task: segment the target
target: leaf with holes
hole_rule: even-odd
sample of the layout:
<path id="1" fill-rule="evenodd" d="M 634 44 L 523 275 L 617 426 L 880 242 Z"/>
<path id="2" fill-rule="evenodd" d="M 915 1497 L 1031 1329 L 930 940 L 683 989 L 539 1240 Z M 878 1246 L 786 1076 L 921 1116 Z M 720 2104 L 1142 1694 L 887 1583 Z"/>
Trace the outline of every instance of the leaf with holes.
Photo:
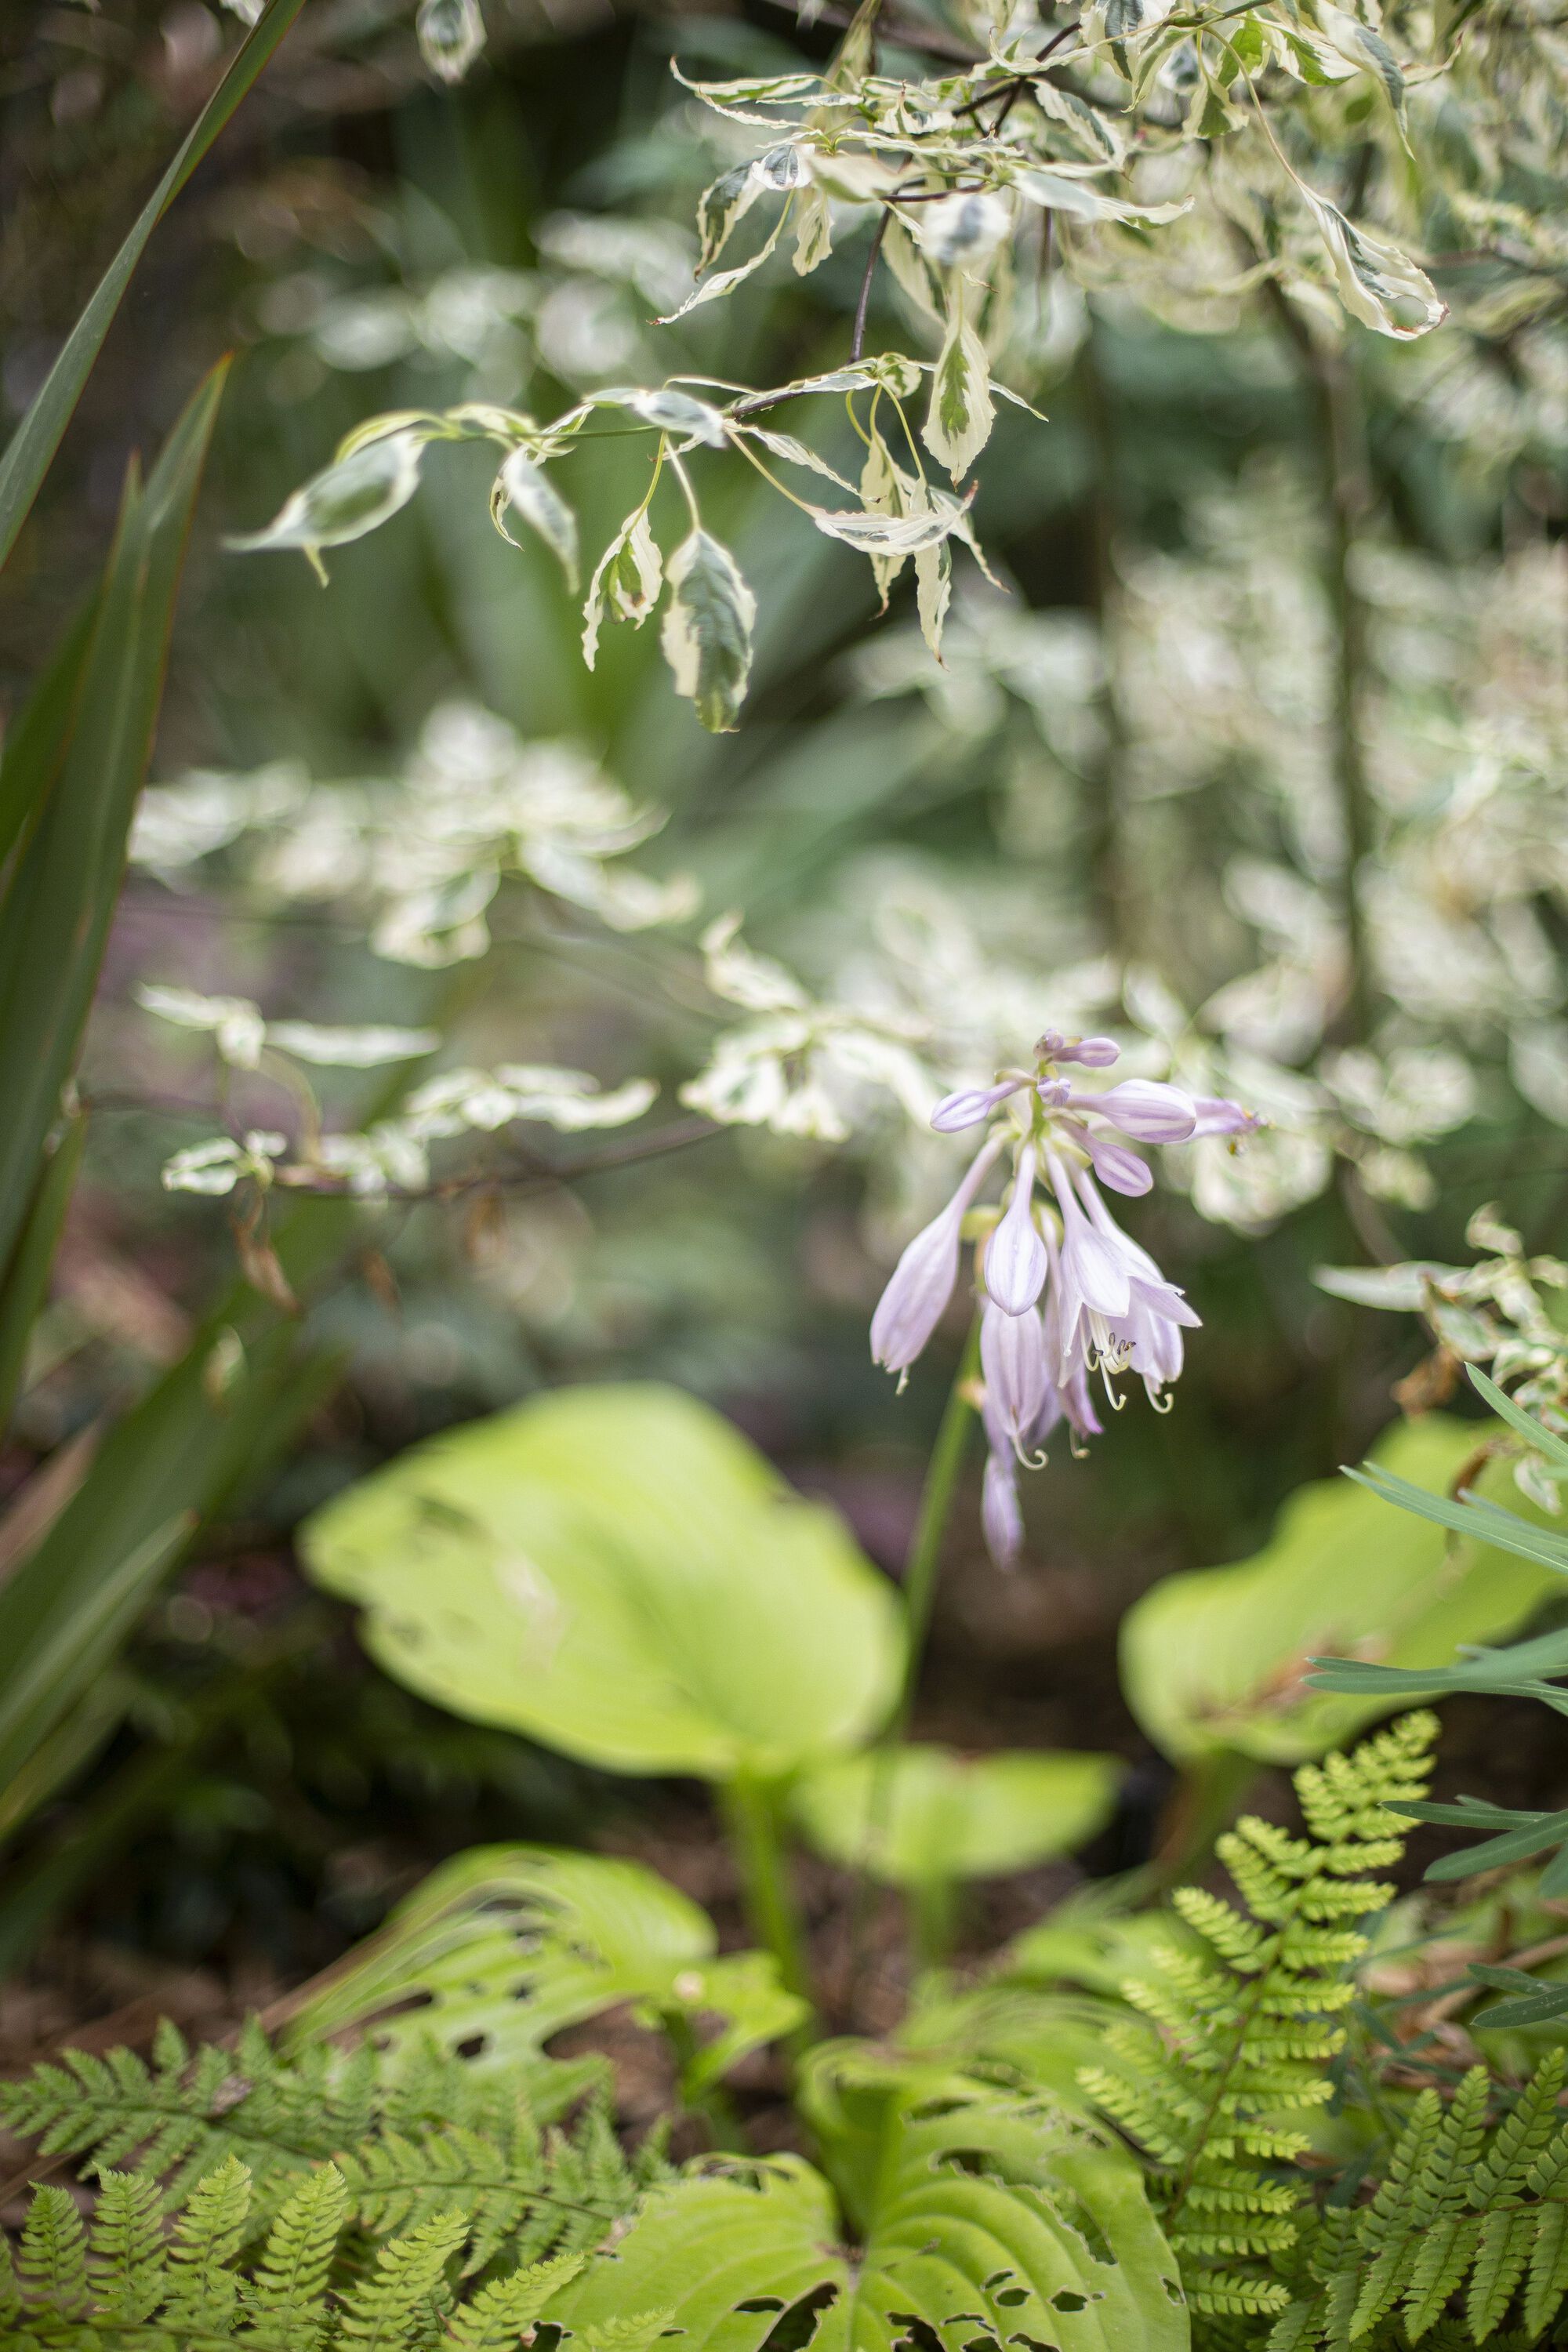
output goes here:
<path id="1" fill-rule="evenodd" d="M 625 2234 L 549 2303 L 544 2315 L 580 2337 L 620 2311 L 662 2306 L 685 2352 L 757 2352 L 781 2325 L 813 2352 L 890 2352 L 913 2341 L 941 2352 L 1001 2352 L 1006 2345 L 1052 2346 L 1058 2352 L 1185 2352 L 1189 2327 L 1173 2261 L 1146 2203 L 1136 2164 L 1107 2137 L 1052 2100 L 1010 2097 L 961 2080 L 924 2102 L 897 2079 L 846 2083 L 855 2057 L 830 2044 L 813 2071 L 812 2115 L 843 2198 L 843 2211 L 827 2179 L 796 2156 L 752 2164 L 709 2158 L 674 2184 L 654 2189 Z"/>
<path id="2" fill-rule="evenodd" d="M 398 1906 L 384 1927 L 291 2021 L 292 2040 L 308 2044 L 352 2027 L 367 2028 L 378 2046 L 416 2050 L 428 2037 L 486 2068 L 546 2065 L 545 2045 L 553 2035 L 610 2008 L 633 2003 L 649 2024 L 668 2014 L 704 2032 L 686 2072 L 689 2094 L 702 2089 L 747 2052 L 792 2031 L 805 2016 L 804 2004 L 783 1989 L 772 1957 L 753 1951 L 716 1957 L 716 1935 L 706 1914 L 658 1876 L 636 1863 L 536 1846 L 479 1847 L 445 1864 Z"/>

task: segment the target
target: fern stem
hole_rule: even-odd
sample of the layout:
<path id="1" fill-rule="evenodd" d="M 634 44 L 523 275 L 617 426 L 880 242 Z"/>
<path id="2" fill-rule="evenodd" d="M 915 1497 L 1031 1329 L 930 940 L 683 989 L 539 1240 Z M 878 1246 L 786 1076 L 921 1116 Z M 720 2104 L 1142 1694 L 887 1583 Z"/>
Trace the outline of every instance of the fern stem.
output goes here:
<path id="1" fill-rule="evenodd" d="M 752 1927 L 778 1963 L 781 1978 L 789 1990 L 816 2006 L 805 1954 L 803 1923 L 788 1864 L 779 1834 L 779 1811 L 774 1787 L 743 1773 L 724 1786 L 721 1799 L 733 1850 L 741 1868 L 747 1912 Z"/>

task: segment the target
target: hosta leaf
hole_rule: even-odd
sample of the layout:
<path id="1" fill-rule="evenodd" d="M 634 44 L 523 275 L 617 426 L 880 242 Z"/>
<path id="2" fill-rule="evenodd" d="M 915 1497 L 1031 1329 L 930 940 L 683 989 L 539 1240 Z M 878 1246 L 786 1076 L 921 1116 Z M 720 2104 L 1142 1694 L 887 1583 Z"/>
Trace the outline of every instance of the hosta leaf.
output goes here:
<path id="1" fill-rule="evenodd" d="M 291 495 L 270 524 L 258 532 L 234 537 L 227 543 L 239 551 L 303 551 L 319 571 L 319 549 L 352 542 L 375 530 L 407 504 L 417 490 L 425 433 L 410 427 L 370 440 L 333 463 Z"/>
<path id="2" fill-rule="evenodd" d="M 1135 2163 L 1100 2134 L 1051 2100 L 1009 2098 L 958 2081 L 928 2116 L 880 2084 L 861 2089 L 825 2080 L 811 2114 L 847 2198 L 860 2246 L 851 2254 L 828 2181 L 796 2156 L 745 2165 L 712 2159 L 653 2192 L 624 2234 L 551 2302 L 544 2315 L 580 2335 L 620 2311 L 662 2306 L 684 2352 L 758 2352 L 788 2311 L 805 2308 L 784 2324 L 816 2352 L 889 2352 L 913 2340 L 955 2352 L 1048 2345 L 1062 2352 L 1184 2352 L 1189 2326 L 1173 2258 L 1148 2209 Z"/>
<path id="3" fill-rule="evenodd" d="M 653 1385 L 583 1386 L 549 1396 L 416 1447 L 321 1510 L 303 1531 L 303 1555 L 318 1580 L 363 1606 L 365 1643 L 386 1670 L 437 1703 L 476 1720 L 509 1726 L 610 1769 L 728 1777 L 742 1770 L 771 1774 L 859 1745 L 889 1705 L 899 1650 L 894 1597 L 830 1509 L 796 1498 L 763 1459 L 717 1413 L 678 1391 Z"/>
<path id="4" fill-rule="evenodd" d="M 699 527 L 676 549 L 668 567 L 669 592 L 661 634 L 661 645 L 679 694 L 693 701 L 701 724 L 712 732 L 733 730 L 746 688 L 752 660 L 755 600 L 729 550 Z"/>
<path id="5" fill-rule="evenodd" d="M 933 373 L 930 403 L 921 435 L 930 449 L 946 466 L 954 483 L 960 480 L 990 437 L 994 415 L 988 360 L 982 339 L 966 320 L 962 306 L 954 307 Z"/>
<path id="6" fill-rule="evenodd" d="M 584 617 L 583 651 L 586 666 L 592 670 L 595 664 L 599 632 L 606 605 L 613 619 L 629 619 L 639 628 L 654 608 L 663 585 L 663 561 L 643 507 L 628 519 L 604 552 L 591 580 Z"/>
<path id="7" fill-rule="evenodd" d="M 515 449 L 501 466 L 491 498 L 492 519 L 503 537 L 512 540 L 506 527 L 507 512 L 514 510 L 560 561 L 571 591 L 577 589 L 579 567 L 578 535 L 575 516 L 542 466 L 525 449 Z"/>
<path id="8" fill-rule="evenodd" d="M 1449 1663 L 1458 1645 L 1507 1634 L 1561 1581 L 1549 1570 L 1488 1546 L 1461 1540 L 1451 1553 L 1446 1530 L 1417 1517 L 1394 1514 L 1373 1492 L 1341 1477 L 1309 1485 L 1289 1499 L 1268 1546 L 1241 1564 L 1167 1577 L 1139 1601 L 1124 1621 L 1121 1643 L 1122 1684 L 1140 1723 L 1167 1755 L 1182 1759 L 1229 1747 L 1263 1760 L 1291 1763 L 1320 1755 L 1401 1703 L 1404 1693 L 1330 1696 L 1304 1680 L 1313 1657 L 1336 1656 L 1411 1669 Z M 1437 1496 L 1475 1451 L 1476 1425 L 1429 1414 L 1393 1429 L 1374 1451 L 1374 1462 Z"/>
<path id="9" fill-rule="evenodd" d="M 1412 340 L 1437 327 L 1448 310 L 1424 272 L 1397 247 L 1346 218 L 1336 207 L 1303 185 L 1302 193 L 1321 228 L 1332 260 L 1342 300 L 1352 316 L 1376 331 L 1398 340 Z"/>
<path id="10" fill-rule="evenodd" d="M 703 2042 L 688 2074 L 688 2090 L 700 2089 L 746 2052 L 795 2028 L 805 2005 L 783 1989 L 772 1956 L 751 1951 L 715 1958 L 716 1935 L 706 1914 L 655 1874 L 632 1862 L 526 1845 L 477 1848 L 442 1865 L 396 1907 L 383 1928 L 291 2022 L 291 2035 L 307 2044 L 351 2027 L 368 2027 L 382 2046 L 416 2046 L 429 2035 L 485 2068 L 540 2061 L 552 2036 L 611 2007 L 635 2002 L 653 2019 L 668 2011 L 719 2030 Z"/>
<path id="11" fill-rule="evenodd" d="M 1113 1806 L 1121 1768 L 1115 1759 L 1089 1754 L 1025 1751 L 965 1758 L 938 1746 L 907 1745 L 889 1755 L 868 1754 L 820 1767 L 797 1785 L 791 1802 L 813 1843 L 828 1856 L 902 1886 L 1019 1871 L 1082 1843 L 1102 1827 Z"/>

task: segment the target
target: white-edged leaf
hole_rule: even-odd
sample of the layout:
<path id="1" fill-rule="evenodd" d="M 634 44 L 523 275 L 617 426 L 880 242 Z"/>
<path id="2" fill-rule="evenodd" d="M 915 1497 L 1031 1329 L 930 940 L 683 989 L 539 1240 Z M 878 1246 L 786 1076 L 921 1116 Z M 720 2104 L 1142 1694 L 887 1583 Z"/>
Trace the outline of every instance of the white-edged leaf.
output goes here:
<path id="1" fill-rule="evenodd" d="M 705 101 L 721 108 L 738 104 L 783 103 L 822 95 L 819 78 L 810 72 L 711 82 L 690 81 L 676 68 L 672 68 L 676 78 Z"/>
<path id="2" fill-rule="evenodd" d="M 1405 77 L 1397 59 L 1381 33 L 1329 0 L 1318 0 L 1316 14 L 1323 34 L 1335 51 L 1352 64 L 1372 73 L 1383 89 L 1403 133 L 1406 123 Z"/>
<path id="3" fill-rule="evenodd" d="M 304 551 L 320 571 L 318 550 L 355 541 L 385 522 L 411 499 L 418 487 L 420 458 L 427 436 L 420 430 L 405 429 L 367 443 L 323 470 L 293 493 L 268 526 L 258 532 L 233 538 L 226 543 L 242 552 L 295 549 Z"/>
<path id="4" fill-rule="evenodd" d="M 639 508 L 607 546 L 594 573 L 584 607 L 584 658 L 590 670 L 595 667 L 600 625 L 606 607 L 613 620 L 629 619 L 639 628 L 656 604 L 663 583 L 663 562 L 644 508 Z"/>
<path id="5" fill-rule="evenodd" d="M 527 449 L 515 449 L 503 463 L 491 493 L 491 514 L 497 529 L 512 545 L 521 545 L 506 528 L 507 510 L 513 509 L 560 561 L 570 589 L 575 593 L 579 577 L 578 533 L 575 516 L 545 472 Z"/>
<path id="6" fill-rule="evenodd" d="M 811 518 L 822 532 L 866 553 L 892 558 L 905 558 L 935 547 L 967 525 L 967 509 L 959 501 L 936 491 L 928 508 L 900 513 L 842 511 L 810 508 Z"/>
<path id="7" fill-rule="evenodd" d="M 973 275 L 984 269 L 998 247 L 1011 234 L 1013 224 L 1010 210 L 1004 199 L 994 192 L 977 191 L 953 194 L 917 207 L 909 226 L 910 235 L 930 261 L 939 268 L 957 268 Z"/>
<path id="8" fill-rule="evenodd" d="M 700 239 L 698 272 L 705 271 L 719 256 L 731 233 L 763 192 L 787 193 L 802 184 L 805 176 L 805 164 L 798 148 L 784 142 L 718 176 L 699 199 L 697 219 Z"/>
<path id="9" fill-rule="evenodd" d="M 1157 225 L 1175 219 L 1192 209 L 1192 197 L 1145 206 L 1125 199 L 1110 196 L 1065 173 L 1037 170 L 1019 172 L 1015 184 L 1019 192 L 1042 207 L 1061 211 L 1087 220 L 1136 221 Z"/>
<path id="10" fill-rule="evenodd" d="M 732 730 L 746 688 L 752 659 L 755 599 L 728 549 L 699 527 L 677 548 L 667 568 L 670 592 L 662 627 L 661 643 L 678 693 L 692 701 L 701 724 L 711 732 Z"/>
<path id="11" fill-rule="evenodd" d="M 267 1044 L 289 1055 L 319 1066 L 371 1067 L 420 1056 L 434 1051 L 442 1043 L 439 1031 L 377 1025 L 331 1027 L 302 1022 L 284 1021 L 267 1024 Z"/>
<path id="12" fill-rule="evenodd" d="M 793 265 L 797 275 L 809 275 L 831 254 L 833 241 L 831 204 L 824 189 L 814 184 L 801 190 L 795 209 L 796 234 Z"/>
<path id="13" fill-rule="evenodd" d="M 955 306 L 932 376 L 931 398 L 921 435 L 928 446 L 957 483 L 989 439 L 994 415 L 988 357 L 980 336 L 969 323 L 960 304 Z"/>
<path id="14" fill-rule="evenodd" d="M 924 642 L 937 660 L 941 661 L 943 627 L 951 604 L 952 560 L 950 538 L 917 551 L 913 559 L 917 594 L 917 615 Z"/>
<path id="15" fill-rule="evenodd" d="M 922 317 L 939 324 L 942 317 L 929 266 L 902 219 L 896 215 L 889 218 L 881 251 L 891 276 Z"/>
<path id="16" fill-rule="evenodd" d="M 673 323 L 697 307 L 726 295 L 762 267 L 774 251 L 790 214 L 790 203 L 787 199 L 773 229 L 759 250 L 747 261 L 701 279 L 677 310 L 659 318 L 658 324 Z"/>
<path id="17" fill-rule="evenodd" d="M 723 417 L 713 406 L 668 386 L 617 388 L 594 394 L 593 404 L 626 409 L 650 425 L 718 448 L 725 446 L 726 434 Z"/>
<path id="18" fill-rule="evenodd" d="M 747 422 L 737 426 L 736 431 L 756 441 L 782 461 L 811 470 L 853 495 L 854 486 L 815 451 L 795 437 Z"/>
<path id="19" fill-rule="evenodd" d="M 1373 330 L 1396 340 L 1413 340 L 1438 326 L 1448 310 L 1424 272 L 1401 249 L 1347 219 L 1335 206 L 1303 184 L 1301 192 L 1317 219 L 1332 260 L 1342 303 L 1351 315 Z"/>
<path id="20" fill-rule="evenodd" d="M 424 62 L 438 79 L 451 85 L 462 80 L 472 62 L 486 46 L 486 30 L 478 0 L 421 0 L 416 17 L 416 32 Z"/>

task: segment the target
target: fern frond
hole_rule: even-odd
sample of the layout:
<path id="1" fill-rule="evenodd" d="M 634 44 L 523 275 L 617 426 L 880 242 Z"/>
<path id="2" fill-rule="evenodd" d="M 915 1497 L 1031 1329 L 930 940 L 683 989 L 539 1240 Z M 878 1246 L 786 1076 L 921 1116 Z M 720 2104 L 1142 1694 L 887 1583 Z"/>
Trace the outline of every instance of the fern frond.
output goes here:
<path id="1" fill-rule="evenodd" d="M 344 2298 L 340 2326 L 343 2343 L 360 2352 L 399 2352 L 399 2348 L 435 2340 L 453 2300 L 446 2269 L 467 2236 L 466 2218 L 459 2210 L 434 2214 L 405 2235 L 377 2250 L 374 2274 Z"/>
<path id="2" fill-rule="evenodd" d="M 451 2341 L 465 2352 L 513 2352 L 523 2334 L 534 2326 L 550 2296 L 582 2269 L 584 2256 L 574 2253 L 521 2266 L 506 2277 L 486 2285 L 467 2307 L 453 2315 L 447 2330 Z"/>
<path id="3" fill-rule="evenodd" d="M 348 2210 L 348 2195 L 342 2173 L 330 2163 L 309 2176 L 286 2201 L 271 2227 L 257 2268 L 250 2301 L 258 2339 L 289 2347 L 289 2352 L 313 2352 L 324 2331 L 325 2295 L 332 2260 Z"/>
<path id="4" fill-rule="evenodd" d="M 65 2317 L 75 2317 L 88 2303 L 87 2240 L 82 2221 L 71 2194 L 62 2188 L 42 2187 L 36 2190 L 22 2237 L 18 2264 L 25 2300 L 43 2305 Z"/>
<path id="5" fill-rule="evenodd" d="M 1153 1966 L 1123 1992 L 1153 2031 L 1107 2035 L 1108 2063 L 1080 2074 L 1080 2084 L 1157 2168 L 1150 2185 L 1195 2315 L 1213 2322 L 1292 2315 L 1290 2343 L 1309 2343 L 1326 2306 L 1321 2296 L 1300 2298 L 1286 2283 L 1306 2185 L 1276 2177 L 1303 2153 L 1307 2141 L 1289 2123 L 1332 2098 L 1331 2065 L 1346 2042 L 1343 2014 L 1355 1996 L 1354 1969 L 1368 1947 L 1356 1923 L 1386 1904 L 1393 1891 L 1381 1875 L 1400 1854 L 1402 1823 L 1389 1806 L 1417 1798 L 1425 1786 L 1436 1721 L 1423 1712 L 1296 1776 L 1306 1836 L 1251 1816 L 1239 1820 L 1216 1848 L 1246 1907 L 1243 1912 L 1203 1889 L 1179 1889 L 1172 1902 L 1192 1938 L 1157 1948 Z M 1372 2322 L 1407 2294 L 1416 2314 L 1447 2304 L 1448 2272 L 1467 2273 L 1479 2226 L 1429 2243 L 1419 2282 L 1398 2258 L 1359 2282 Z M 1446 2170 L 1434 2187 L 1434 2212 L 1443 2204 L 1446 2184 L 1478 2158 L 1485 2097 L 1446 2120 L 1438 2109 L 1431 2129 L 1443 2137 Z"/>
<path id="6" fill-rule="evenodd" d="M 162 2223 L 163 2198 L 156 2181 L 146 2173 L 111 2173 L 102 2175 L 100 2194 L 91 2230 L 89 2261 L 94 2297 L 106 2316 L 133 2324 L 148 2317 L 162 2299 L 167 2263 Z"/>

